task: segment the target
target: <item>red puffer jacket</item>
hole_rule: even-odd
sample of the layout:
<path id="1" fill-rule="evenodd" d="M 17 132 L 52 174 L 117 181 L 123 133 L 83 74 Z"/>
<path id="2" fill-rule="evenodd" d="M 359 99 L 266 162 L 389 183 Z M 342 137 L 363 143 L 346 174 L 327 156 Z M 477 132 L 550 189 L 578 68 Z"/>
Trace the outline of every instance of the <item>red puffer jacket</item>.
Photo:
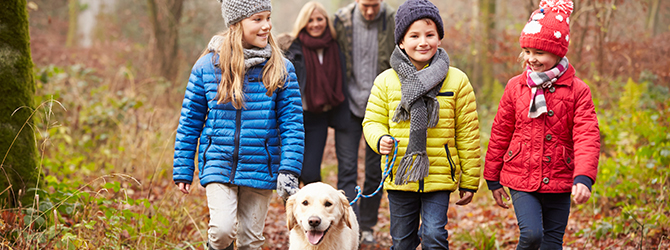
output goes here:
<path id="1" fill-rule="evenodd" d="M 544 91 L 548 112 L 534 119 L 527 117 L 531 98 L 531 89 L 526 85 L 527 73 L 520 74 L 508 81 L 492 126 L 491 136 L 485 160 L 484 178 L 489 181 L 499 181 L 502 185 L 519 191 L 547 193 L 561 193 L 570 192 L 575 176 L 585 175 L 595 182 L 596 178 L 600 147 L 600 139 L 598 123 L 589 87 L 581 80 L 575 76 L 575 69 L 570 65 L 566 73 L 550 88 Z"/>

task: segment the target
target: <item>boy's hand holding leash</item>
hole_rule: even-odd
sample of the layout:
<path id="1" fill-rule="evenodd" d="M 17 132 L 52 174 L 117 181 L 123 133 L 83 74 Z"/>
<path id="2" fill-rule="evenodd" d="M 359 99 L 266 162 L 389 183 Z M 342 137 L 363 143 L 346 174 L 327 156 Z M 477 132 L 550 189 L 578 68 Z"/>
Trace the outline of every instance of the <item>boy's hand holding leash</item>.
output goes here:
<path id="1" fill-rule="evenodd" d="M 379 153 L 382 155 L 387 155 L 391 153 L 395 144 L 393 137 L 386 135 L 381 137 L 379 144 Z"/>

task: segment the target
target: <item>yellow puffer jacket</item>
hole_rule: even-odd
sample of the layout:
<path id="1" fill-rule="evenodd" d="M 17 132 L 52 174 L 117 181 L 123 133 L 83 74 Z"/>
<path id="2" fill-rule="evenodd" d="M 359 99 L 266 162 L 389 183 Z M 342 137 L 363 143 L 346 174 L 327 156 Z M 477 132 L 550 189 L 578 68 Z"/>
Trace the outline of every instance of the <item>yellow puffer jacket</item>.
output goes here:
<path id="1" fill-rule="evenodd" d="M 417 192 L 454 191 L 458 188 L 474 191 L 478 190 L 480 174 L 480 153 L 479 124 L 474 91 L 465 73 L 451 66 L 437 98 L 440 106 L 438 126 L 427 129 L 427 152 L 430 162 L 429 175 L 422 180 L 402 185 L 395 185 L 394 180 L 398 165 L 404 155 L 409 141 L 410 125 L 409 120 L 398 123 L 391 121 L 396 109 L 401 100 L 401 85 L 397 73 L 392 68 L 383 72 L 376 78 L 369 98 L 363 123 L 363 130 L 366 140 L 372 149 L 379 153 L 378 145 L 382 136 L 390 135 L 399 140 L 398 154 L 391 173 L 386 179 L 384 185 L 385 189 Z M 381 167 L 384 171 L 386 157 L 382 157 Z"/>

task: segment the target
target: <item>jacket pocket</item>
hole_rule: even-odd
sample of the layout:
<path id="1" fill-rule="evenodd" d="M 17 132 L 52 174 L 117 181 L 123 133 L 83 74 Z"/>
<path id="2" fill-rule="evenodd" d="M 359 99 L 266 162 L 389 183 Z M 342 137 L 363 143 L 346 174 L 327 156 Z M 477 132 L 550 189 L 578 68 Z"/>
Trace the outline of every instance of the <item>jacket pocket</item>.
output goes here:
<path id="1" fill-rule="evenodd" d="M 512 144 L 511 144 L 508 149 L 503 158 L 504 163 L 505 162 L 508 162 L 514 159 L 520 152 L 522 148 L 521 146 L 521 142 L 516 143 Z"/>
<path id="2" fill-rule="evenodd" d="M 565 146 L 561 146 L 562 150 L 562 155 L 563 161 L 566 165 L 569 170 L 572 171 L 574 170 L 574 154 L 573 150 L 566 147 Z"/>
<path id="3" fill-rule="evenodd" d="M 450 166 L 451 172 L 450 170 L 452 181 L 456 182 L 455 181 L 455 174 L 456 168 L 450 153 L 449 146 L 450 145 L 446 144 L 444 146 L 446 153 L 448 162 Z"/>
<path id="4" fill-rule="evenodd" d="M 455 107 L 455 92 L 451 90 L 447 90 L 443 92 L 439 92 L 436 97 L 440 106 L 440 110 L 449 109 L 454 109 Z"/>
<path id="5" fill-rule="evenodd" d="M 268 143 L 268 139 L 266 139 L 264 144 L 266 153 L 267 155 L 267 168 L 268 172 L 271 177 L 275 177 L 273 176 L 272 167 L 272 156 L 270 152 Z"/>
<path id="6" fill-rule="evenodd" d="M 210 148 L 212 143 L 211 136 L 207 136 L 207 145 L 204 151 L 203 152 L 203 162 L 202 166 L 199 166 L 199 171 L 202 172 L 207 161 L 207 153 L 209 149 Z"/>

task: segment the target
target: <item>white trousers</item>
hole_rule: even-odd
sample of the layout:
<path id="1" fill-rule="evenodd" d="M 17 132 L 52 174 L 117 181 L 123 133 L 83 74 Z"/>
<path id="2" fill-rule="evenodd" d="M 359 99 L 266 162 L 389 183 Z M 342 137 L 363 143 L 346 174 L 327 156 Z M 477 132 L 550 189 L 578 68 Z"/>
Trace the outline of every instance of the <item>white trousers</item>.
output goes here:
<path id="1" fill-rule="evenodd" d="M 259 189 L 228 184 L 211 183 L 206 186 L 206 193 L 210 216 L 208 234 L 208 238 L 210 246 L 216 249 L 223 249 L 229 246 L 236 238 L 237 242 L 237 250 L 259 250 L 264 243 L 263 231 L 266 217 L 272 195 L 272 190 Z"/>

